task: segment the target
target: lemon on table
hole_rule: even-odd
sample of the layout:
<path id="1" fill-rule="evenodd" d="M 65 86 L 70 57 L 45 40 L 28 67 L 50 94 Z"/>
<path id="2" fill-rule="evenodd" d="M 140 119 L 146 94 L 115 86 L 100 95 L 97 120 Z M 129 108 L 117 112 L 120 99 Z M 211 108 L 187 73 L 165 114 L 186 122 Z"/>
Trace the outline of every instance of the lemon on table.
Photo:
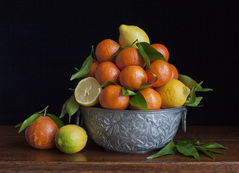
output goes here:
<path id="1" fill-rule="evenodd" d="M 169 81 L 164 85 L 158 88 L 156 88 L 156 90 L 160 95 L 162 99 L 162 107 L 165 108 L 173 108 L 182 106 L 186 101 L 188 96 L 190 93 L 190 89 L 186 86 L 180 81 L 175 79 L 172 79 Z"/>
<path id="2" fill-rule="evenodd" d="M 75 98 L 78 103 L 85 106 L 93 106 L 97 104 L 99 100 L 99 95 L 102 89 L 100 87 L 99 89 L 100 83 L 93 77 L 88 77 L 86 78 L 81 80 L 77 85 L 74 92 Z"/>
<path id="3" fill-rule="evenodd" d="M 137 39 L 138 39 L 138 42 L 145 42 L 150 43 L 149 37 L 148 36 L 145 31 L 138 27 L 139 26 L 129 25 L 121 24 L 119 28 L 120 35 L 119 36 L 119 44 L 122 46 L 131 46 L 132 43 Z M 133 47 L 137 48 L 136 44 L 135 44 L 131 47 Z"/>
<path id="4" fill-rule="evenodd" d="M 72 154 L 80 151 L 84 148 L 87 142 L 88 137 L 86 131 L 81 127 L 77 125 L 70 124 L 64 126 L 59 129 L 55 136 L 55 143 L 57 148 L 63 152 L 68 154 Z"/>

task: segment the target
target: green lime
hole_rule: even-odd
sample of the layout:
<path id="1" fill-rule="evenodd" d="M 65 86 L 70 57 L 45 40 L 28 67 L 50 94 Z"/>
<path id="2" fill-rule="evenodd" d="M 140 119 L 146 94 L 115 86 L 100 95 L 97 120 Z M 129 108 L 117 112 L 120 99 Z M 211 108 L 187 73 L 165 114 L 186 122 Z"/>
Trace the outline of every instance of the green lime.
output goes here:
<path id="1" fill-rule="evenodd" d="M 87 142 L 88 137 L 86 131 L 81 127 L 77 125 L 75 125 L 69 124 L 71 125 L 66 125 L 60 128 L 56 134 L 55 139 L 55 143 L 57 148 L 63 152 L 68 154 L 72 154 L 80 151 L 84 148 Z"/>

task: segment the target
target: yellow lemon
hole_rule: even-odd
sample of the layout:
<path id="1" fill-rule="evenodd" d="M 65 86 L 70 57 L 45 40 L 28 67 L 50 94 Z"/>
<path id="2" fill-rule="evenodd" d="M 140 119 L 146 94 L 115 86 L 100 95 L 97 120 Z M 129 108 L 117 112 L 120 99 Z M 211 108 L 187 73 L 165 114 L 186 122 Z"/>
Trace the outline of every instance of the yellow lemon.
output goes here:
<path id="1" fill-rule="evenodd" d="M 160 95 L 162 99 L 162 107 L 165 108 L 173 108 L 182 106 L 186 101 L 188 96 L 190 93 L 190 89 L 186 86 L 180 81 L 175 79 L 172 79 L 169 81 L 164 85 L 158 88 L 156 88 L 156 90 Z"/>
<path id="2" fill-rule="evenodd" d="M 120 35 L 119 36 L 119 44 L 122 46 L 131 46 L 133 42 L 137 39 L 138 39 L 138 42 L 145 42 L 150 43 L 149 37 L 148 36 L 145 31 L 138 27 L 139 26 L 129 25 L 121 24 L 119 28 Z M 136 44 L 135 44 L 131 47 L 133 47 L 137 48 Z"/>
<path id="3" fill-rule="evenodd" d="M 77 85 L 74 92 L 75 98 L 78 103 L 85 106 L 95 106 L 99 101 L 99 95 L 102 89 L 103 88 L 99 88 L 100 84 L 94 77 L 88 77 L 86 78 L 81 80 Z"/>
<path id="4" fill-rule="evenodd" d="M 68 154 L 72 154 L 80 151 L 84 148 L 87 142 L 88 137 L 86 131 L 81 127 L 77 125 L 70 124 L 64 126 L 59 129 L 55 136 L 55 143 L 57 148 L 63 152 Z"/>

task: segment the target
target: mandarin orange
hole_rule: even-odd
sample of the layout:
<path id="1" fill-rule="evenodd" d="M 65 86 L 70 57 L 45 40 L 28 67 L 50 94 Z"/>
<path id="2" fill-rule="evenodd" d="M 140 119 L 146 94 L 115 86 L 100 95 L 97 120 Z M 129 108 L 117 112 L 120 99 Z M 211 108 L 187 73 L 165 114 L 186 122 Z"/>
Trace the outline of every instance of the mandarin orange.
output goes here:
<path id="1" fill-rule="evenodd" d="M 148 78 L 148 83 L 153 83 L 155 80 L 155 76 L 152 74 L 155 74 L 158 78 L 158 80 L 151 86 L 156 87 L 158 87 L 163 85 L 167 83 L 171 78 L 172 73 L 171 66 L 166 61 L 162 60 L 156 60 L 150 65 L 151 69 L 151 70 L 147 67 L 145 70 L 147 74 Z"/>
<path id="2" fill-rule="evenodd" d="M 96 60 L 93 60 L 90 70 L 87 75 L 84 76 L 87 77 L 94 77 L 95 75 L 95 71 L 99 64 L 100 63 Z"/>
<path id="3" fill-rule="evenodd" d="M 156 49 L 156 50 L 162 54 L 167 61 L 169 60 L 169 52 L 167 48 L 168 47 L 166 47 L 162 44 L 157 43 L 150 45 Z M 151 60 L 152 63 L 154 60 Z"/>
<path id="4" fill-rule="evenodd" d="M 149 110 L 159 110 L 161 108 L 162 100 L 162 99 L 158 92 L 151 88 L 146 88 L 142 90 L 140 90 L 140 92 L 144 97 L 147 103 L 148 109 Z M 130 104 L 130 109 L 133 110 L 142 110 L 141 108 L 131 105 Z"/>
<path id="5" fill-rule="evenodd" d="M 122 91 L 122 87 L 118 85 L 107 85 L 102 91 L 99 96 L 99 102 L 102 107 L 108 109 L 121 109 L 119 110 L 126 109 L 128 107 L 129 103 L 129 96 L 123 96 Z"/>
<path id="6" fill-rule="evenodd" d="M 115 62 L 117 67 L 121 70 L 127 66 L 132 65 L 141 66 L 143 69 L 146 64 L 143 58 L 139 52 L 138 49 L 134 48 L 127 48 L 123 50 L 116 56 Z"/>
<path id="7" fill-rule="evenodd" d="M 102 84 L 103 84 L 108 81 L 111 81 L 115 83 L 119 83 L 119 77 L 120 71 L 116 66 L 115 64 L 109 61 L 105 61 L 107 62 L 103 62 L 99 64 L 95 71 L 95 77 L 101 85 Z"/>
<path id="8" fill-rule="evenodd" d="M 179 75 L 177 68 L 172 64 L 170 64 L 172 72 L 171 79 L 178 79 Z"/>
<path id="9" fill-rule="evenodd" d="M 119 79 L 120 84 L 127 89 L 132 90 L 138 90 L 141 86 L 142 84 L 147 83 L 147 74 L 143 68 L 139 66 L 127 66 L 120 72 Z"/>
<path id="10" fill-rule="evenodd" d="M 104 40 L 99 43 L 98 44 L 95 50 L 95 54 L 98 61 L 100 62 L 104 62 L 106 61 L 119 49 L 120 45 L 116 42 L 114 40 L 108 39 L 106 39 Z M 115 58 L 116 57 L 114 57 L 109 60 L 109 61 L 114 62 Z"/>

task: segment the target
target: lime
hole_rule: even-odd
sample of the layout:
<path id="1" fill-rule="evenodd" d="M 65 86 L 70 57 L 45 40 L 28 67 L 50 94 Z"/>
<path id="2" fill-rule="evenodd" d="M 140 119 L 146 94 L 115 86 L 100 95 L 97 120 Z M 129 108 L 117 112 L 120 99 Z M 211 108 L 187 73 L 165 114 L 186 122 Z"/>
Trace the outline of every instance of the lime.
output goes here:
<path id="1" fill-rule="evenodd" d="M 86 131 L 81 127 L 77 125 L 69 124 L 70 125 L 66 125 L 60 128 L 56 134 L 55 139 L 55 143 L 57 148 L 61 151 L 68 154 L 72 154 L 80 151 L 84 148 L 87 142 L 88 137 Z"/>

